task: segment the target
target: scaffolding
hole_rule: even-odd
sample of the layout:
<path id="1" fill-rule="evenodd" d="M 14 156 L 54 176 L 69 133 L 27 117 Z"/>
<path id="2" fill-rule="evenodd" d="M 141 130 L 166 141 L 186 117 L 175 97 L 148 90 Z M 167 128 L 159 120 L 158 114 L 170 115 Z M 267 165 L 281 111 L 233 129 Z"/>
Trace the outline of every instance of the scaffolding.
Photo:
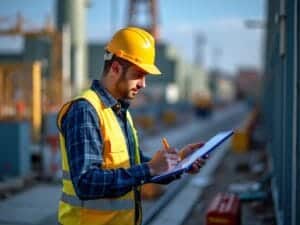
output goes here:
<path id="1" fill-rule="evenodd" d="M 32 63 L 6 64 L 0 64 L 0 121 L 15 120 L 27 120 L 31 121 L 32 127 L 32 137 L 34 141 L 38 141 L 40 138 L 42 118 L 42 104 L 41 71 L 41 63 L 37 61 Z"/>

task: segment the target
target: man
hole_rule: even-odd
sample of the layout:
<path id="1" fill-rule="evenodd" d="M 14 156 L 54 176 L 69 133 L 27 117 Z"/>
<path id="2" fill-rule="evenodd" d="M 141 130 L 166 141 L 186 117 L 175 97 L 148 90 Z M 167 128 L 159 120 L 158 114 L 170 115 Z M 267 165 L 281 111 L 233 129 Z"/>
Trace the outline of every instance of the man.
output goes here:
<path id="1" fill-rule="evenodd" d="M 134 98 L 142 88 L 146 88 L 146 74 L 160 75 L 160 70 L 154 65 L 155 55 L 154 38 L 144 30 L 133 27 L 128 27 L 118 31 L 107 45 L 104 60 L 104 67 L 101 81 L 93 81 L 91 88 L 73 100 L 64 105 L 58 115 L 58 127 L 60 131 L 60 140 L 62 155 L 63 183 L 62 196 L 59 205 L 59 223 L 66 225 L 137 225 L 141 224 L 140 186 L 148 182 L 152 176 L 160 174 L 173 167 L 183 158 L 202 144 L 189 145 L 181 150 L 179 154 L 172 148 L 158 150 L 152 159 L 145 157 L 139 149 L 137 134 L 128 110 L 130 100 Z M 198 172 L 204 161 L 199 159 L 193 166 L 191 173 Z M 171 178 L 163 183 L 172 182 Z"/>

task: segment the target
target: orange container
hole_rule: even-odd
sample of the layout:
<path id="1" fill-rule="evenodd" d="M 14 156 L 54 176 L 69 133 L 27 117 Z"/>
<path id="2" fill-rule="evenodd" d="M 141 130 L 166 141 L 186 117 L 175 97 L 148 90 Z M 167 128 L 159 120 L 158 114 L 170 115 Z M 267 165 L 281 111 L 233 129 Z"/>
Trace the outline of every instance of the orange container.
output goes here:
<path id="1" fill-rule="evenodd" d="M 232 148 L 235 152 L 240 153 L 242 153 L 248 151 L 250 147 L 249 142 L 249 133 L 247 131 L 243 130 L 237 130 L 234 134 L 232 138 L 232 143 L 231 141 Z"/>

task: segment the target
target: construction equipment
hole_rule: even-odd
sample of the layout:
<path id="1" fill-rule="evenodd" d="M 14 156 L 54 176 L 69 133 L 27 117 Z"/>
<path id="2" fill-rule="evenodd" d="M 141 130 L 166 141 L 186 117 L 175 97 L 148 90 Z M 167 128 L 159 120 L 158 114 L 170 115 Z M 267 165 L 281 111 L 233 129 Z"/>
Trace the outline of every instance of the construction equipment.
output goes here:
<path id="1" fill-rule="evenodd" d="M 129 3 L 128 24 L 130 26 L 138 26 L 143 28 L 150 32 L 156 40 L 159 38 L 158 22 L 157 13 L 157 4 L 156 0 L 130 0 Z M 139 24 L 138 17 L 138 13 L 142 10 L 138 10 L 142 8 L 139 6 L 143 6 L 146 7 L 146 11 L 148 15 L 148 20 L 144 23 L 146 24 Z M 144 13 L 144 11 L 141 12 Z"/>
<path id="2" fill-rule="evenodd" d="M 196 94 L 195 95 L 193 98 L 193 103 L 196 115 L 200 117 L 207 117 L 211 115 L 213 110 L 213 101 L 209 93 L 203 93 L 199 94 L 200 93 Z"/>
<path id="3" fill-rule="evenodd" d="M 40 136 L 41 125 L 42 119 L 42 107 L 41 84 L 41 62 L 33 62 L 35 63 L 4 64 L 0 64 L 0 120 L 30 120 L 32 125 L 32 136 L 35 141 L 39 140 Z"/>
<path id="4" fill-rule="evenodd" d="M 52 44 L 52 55 L 51 73 L 50 79 L 45 79 L 44 82 L 48 84 L 44 88 L 45 92 L 43 98 L 46 101 L 44 106 L 46 111 L 58 110 L 58 108 L 62 103 L 62 84 L 63 86 L 62 77 L 62 53 L 61 55 L 62 47 L 62 37 L 61 33 L 55 30 L 51 24 L 49 17 L 46 20 L 44 27 L 40 28 L 28 29 L 24 30 L 26 20 L 19 12 L 16 17 L 14 25 L 4 28 L 0 29 L 0 36 L 23 36 L 27 38 L 37 38 L 44 37 L 49 38 Z M 2 19 L 2 22 L 7 20 Z"/>

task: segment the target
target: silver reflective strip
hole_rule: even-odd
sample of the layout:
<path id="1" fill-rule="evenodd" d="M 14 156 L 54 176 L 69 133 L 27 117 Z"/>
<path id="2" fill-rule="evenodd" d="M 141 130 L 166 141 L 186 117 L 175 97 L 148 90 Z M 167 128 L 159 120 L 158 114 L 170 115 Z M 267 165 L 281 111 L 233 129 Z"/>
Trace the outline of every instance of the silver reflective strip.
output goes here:
<path id="1" fill-rule="evenodd" d="M 70 177 L 70 173 L 67 171 L 63 170 L 62 173 L 62 179 L 70 180 L 71 178 Z"/>
<path id="2" fill-rule="evenodd" d="M 78 197 L 70 195 L 63 193 L 60 200 L 71 205 L 78 207 L 96 210 L 116 211 L 121 210 L 127 210 L 134 209 L 135 205 L 133 200 L 132 200 L 106 199 L 91 200 L 83 201 L 78 198 Z"/>

